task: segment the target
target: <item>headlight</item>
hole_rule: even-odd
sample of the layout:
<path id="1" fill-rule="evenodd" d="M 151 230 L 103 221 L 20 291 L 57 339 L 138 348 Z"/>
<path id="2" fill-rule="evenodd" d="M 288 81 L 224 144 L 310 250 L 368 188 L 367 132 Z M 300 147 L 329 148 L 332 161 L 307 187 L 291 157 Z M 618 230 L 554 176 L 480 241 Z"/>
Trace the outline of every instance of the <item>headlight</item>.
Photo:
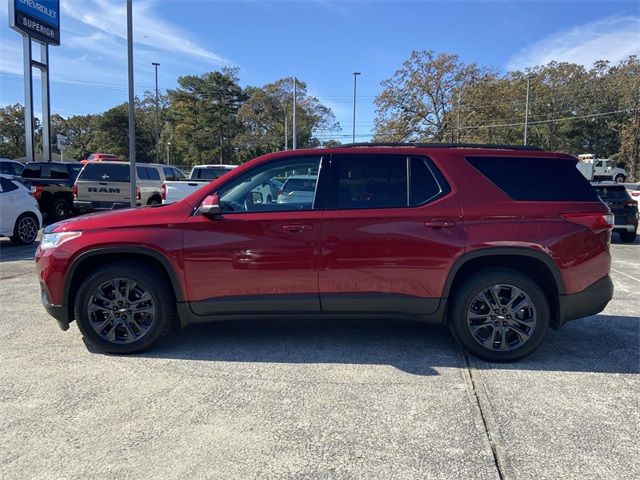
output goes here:
<path id="1" fill-rule="evenodd" d="M 43 250 L 57 247 L 66 242 L 80 236 L 83 233 L 79 231 L 68 231 L 70 232 L 50 233 L 45 233 L 43 236 L 39 246 Z"/>

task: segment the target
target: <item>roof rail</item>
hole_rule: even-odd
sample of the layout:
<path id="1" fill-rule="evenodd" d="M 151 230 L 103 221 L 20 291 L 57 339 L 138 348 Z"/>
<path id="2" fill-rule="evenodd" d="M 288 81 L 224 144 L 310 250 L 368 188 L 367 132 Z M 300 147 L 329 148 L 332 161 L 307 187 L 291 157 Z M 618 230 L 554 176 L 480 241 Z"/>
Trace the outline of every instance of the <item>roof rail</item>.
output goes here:
<path id="1" fill-rule="evenodd" d="M 391 143 L 383 142 L 379 143 L 375 142 L 364 142 L 360 143 L 353 143 L 340 145 L 332 148 L 372 147 L 404 147 L 427 148 L 475 148 L 498 149 L 504 149 L 530 151 L 542 151 L 543 149 L 537 146 L 521 145 L 495 144 L 456 143 L 420 143 L 416 142 L 402 143 Z"/>

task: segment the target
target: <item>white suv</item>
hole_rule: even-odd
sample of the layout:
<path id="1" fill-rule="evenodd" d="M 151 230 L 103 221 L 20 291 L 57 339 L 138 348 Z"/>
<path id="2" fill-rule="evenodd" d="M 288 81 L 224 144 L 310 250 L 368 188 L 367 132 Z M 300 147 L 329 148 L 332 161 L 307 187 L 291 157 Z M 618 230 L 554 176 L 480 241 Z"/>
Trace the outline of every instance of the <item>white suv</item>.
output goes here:
<path id="1" fill-rule="evenodd" d="M 20 182 L 7 175 L 0 174 L 0 236 L 10 237 L 11 241 L 16 244 L 23 245 L 33 243 L 37 237 L 38 231 L 42 225 L 42 216 L 39 210 L 37 202 L 31 194 L 29 189 Z"/>

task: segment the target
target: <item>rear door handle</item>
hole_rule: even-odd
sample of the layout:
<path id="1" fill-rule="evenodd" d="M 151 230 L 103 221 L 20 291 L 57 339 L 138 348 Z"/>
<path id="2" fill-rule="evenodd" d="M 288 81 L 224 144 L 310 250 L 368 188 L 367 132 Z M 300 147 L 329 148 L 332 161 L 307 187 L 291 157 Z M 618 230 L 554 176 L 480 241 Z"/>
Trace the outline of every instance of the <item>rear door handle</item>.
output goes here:
<path id="1" fill-rule="evenodd" d="M 304 224 L 287 224 L 282 227 L 283 230 L 296 233 L 305 230 L 310 230 L 314 227 L 312 225 Z"/>
<path id="2" fill-rule="evenodd" d="M 431 220 L 424 222 L 424 225 L 429 228 L 436 228 L 451 227 L 455 226 L 456 223 L 454 221 L 445 219 L 431 219 Z"/>

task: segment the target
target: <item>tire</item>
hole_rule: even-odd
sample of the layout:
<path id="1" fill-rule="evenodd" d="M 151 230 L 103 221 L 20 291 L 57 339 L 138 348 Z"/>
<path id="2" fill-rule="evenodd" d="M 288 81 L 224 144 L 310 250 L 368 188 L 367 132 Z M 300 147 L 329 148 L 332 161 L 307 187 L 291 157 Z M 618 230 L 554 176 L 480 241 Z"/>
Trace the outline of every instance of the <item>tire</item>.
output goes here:
<path id="1" fill-rule="evenodd" d="M 624 183 L 626 179 L 625 175 L 619 174 L 615 176 L 614 181 L 617 183 Z"/>
<path id="2" fill-rule="evenodd" d="M 550 310 L 548 301 L 543 291 L 531 278 L 517 271 L 509 269 L 491 269 L 482 271 L 466 279 L 456 289 L 451 299 L 448 321 L 452 333 L 465 349 L 484 360 L 494 362 L 508 362 L 522 359 L 536 350 L 544 338 L 550 324 Z M 497 314 L 495 309 L 498 305 L 493 305 L 482 299 L 496 300 L 496 295 L 490 295 L 492 291 L 497 291 L 500 307 Z M 518 299 L 513 310 L 508 309 L 509 303 Z M 488 290 L 496 286 L 501 286 L 496 290 Z"/>
<path id="3" fill-rule="evenodd" d="M 55 222 L 63 219 L 68 217 L 72 210 L 70 203 L 64 198 L 56 198 L 50 208 L 48 213 L 50 218 Z"/>
<path id="4" fill-rule="evenodd" d="M 24 213 L 17 218 L 13 231 L 13 236 L 10 237 L 11 242 L 17 245 L 28 245 L 33 243 L 37 237 L 38 231 L 40 227 L 38 219 L 33 213 Z"/>
<path id="5" fill-rule="evenodd" d="M 637 236 L 637 231 L 634 231 L 630 232 L 619 232 L 620 240 L 625 243 L 631 243 L 635 241 Z"/>
<path id="6" fill-rule="evenodd" d="M 82 335 L 92 345 L 105 353 L 128 354 L 143 351 L 158 343 L 168 332 L 176 321 L 176 309 L 173 291 L 157 270 L 145 264 L 133 262 L 116 262 L 102 267 L 82 281 L 75 302 L 75 317 Z M 137 302 L 140 311 L 136 314 L 134 306 Z M 113 285 L 118 287 L 118 293 Z"/>
<path id="7" fill-rule="evenodd" d="M 162 203 L 161 199 L 155 196 L 153 196 L 148 200 L 147 205 L 159 205 Z"/>

